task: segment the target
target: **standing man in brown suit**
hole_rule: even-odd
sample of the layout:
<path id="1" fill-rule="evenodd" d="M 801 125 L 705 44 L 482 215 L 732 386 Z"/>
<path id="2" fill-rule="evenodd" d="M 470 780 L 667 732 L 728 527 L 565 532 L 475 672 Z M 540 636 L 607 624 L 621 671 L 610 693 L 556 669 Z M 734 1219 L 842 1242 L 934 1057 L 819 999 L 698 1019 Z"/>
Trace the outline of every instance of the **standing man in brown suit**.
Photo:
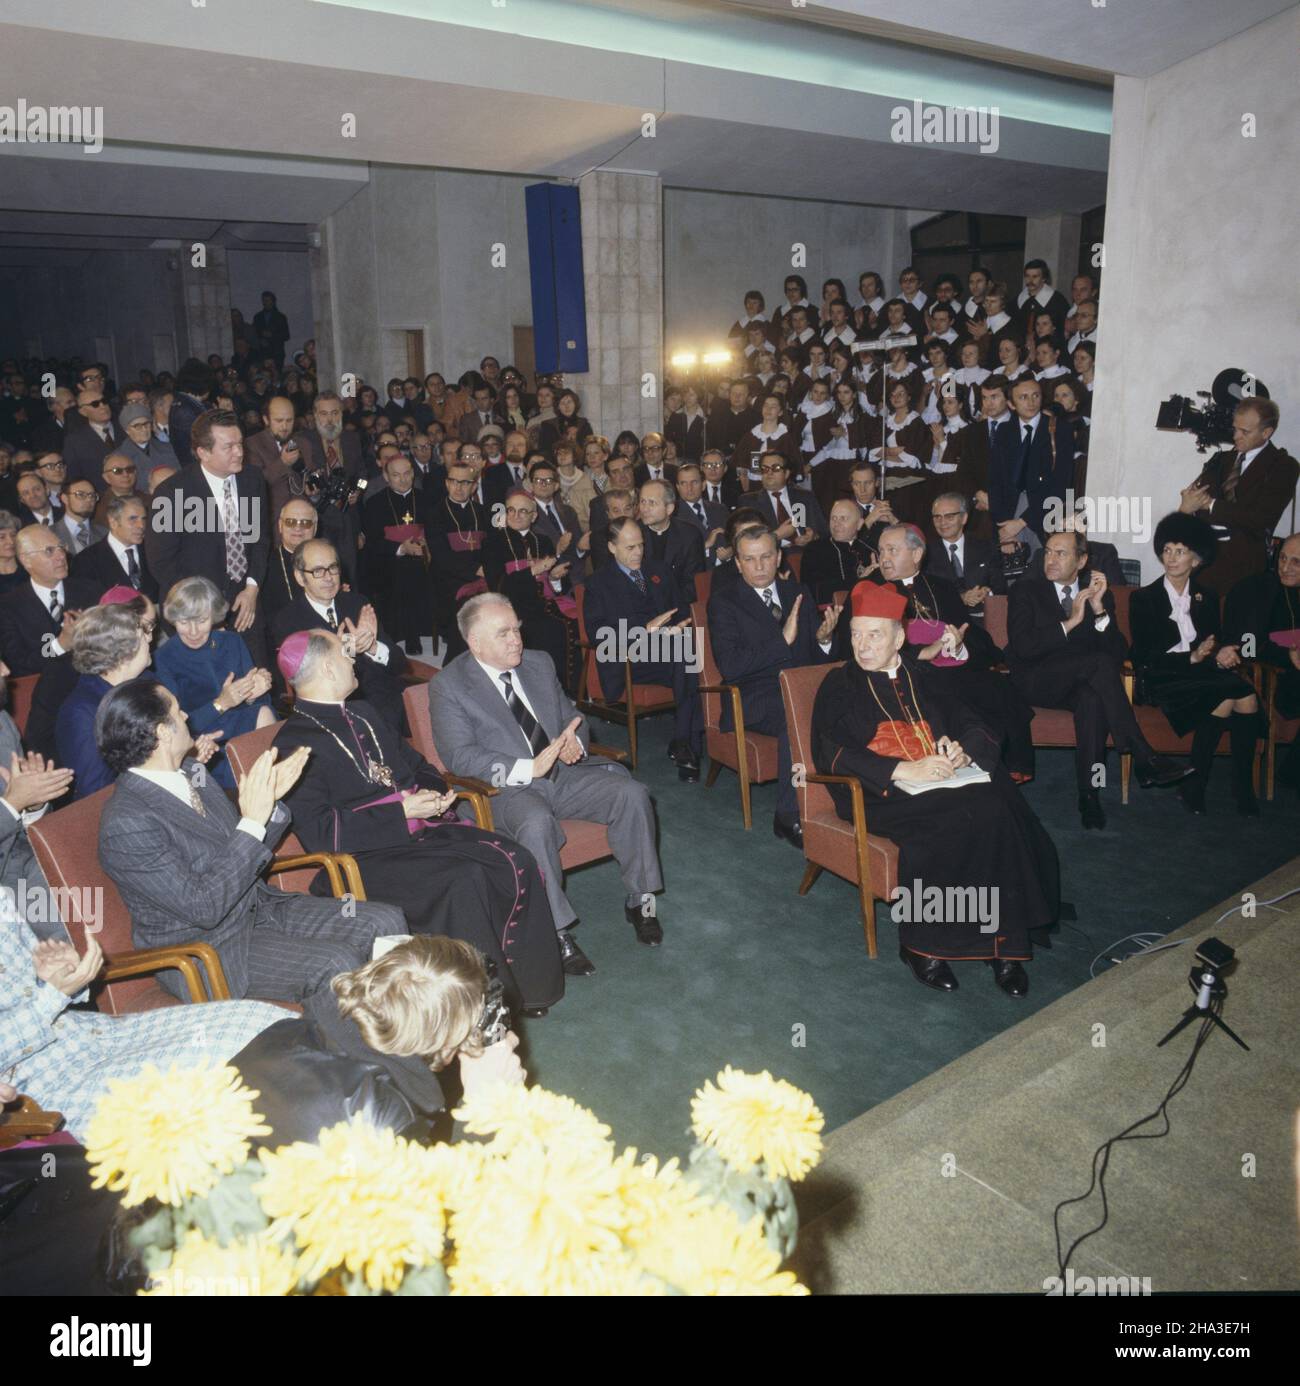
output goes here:
<path id="1" fill-rule="evenodd" d="M 263 430 L 249 437 L 245 444 L 245 461 L 259 467 L 267 484 L 270 499 L 272 524 L 276 523 L 283 506 L 294 496 L 304 494 L 304 466 L 296 465 L 307 461 L 306 441 L 295 433 L 295 407 L 286 396 L 277 395 L 268 398 L 262 410 Z"/>
<path id="2" fill-rule="evenodd" d="M 1216 559 L 1204 572 L 1203 581 L 1223 597 L 1242 579 L 1266 570 L 1273 530 L 1295 496 L 1300 463 L 1270 442 L 1279 421 L 1279 407 L 1272 399 L 1244 399 L 1234 411 L 1233 430 L 1234 448 L 1217 453 L 1205 465 L 1198 479 L 1181 492 L 1180 511 L 1189 514 L 1203 513 L 1218 532 L 1219 543 Z"/>

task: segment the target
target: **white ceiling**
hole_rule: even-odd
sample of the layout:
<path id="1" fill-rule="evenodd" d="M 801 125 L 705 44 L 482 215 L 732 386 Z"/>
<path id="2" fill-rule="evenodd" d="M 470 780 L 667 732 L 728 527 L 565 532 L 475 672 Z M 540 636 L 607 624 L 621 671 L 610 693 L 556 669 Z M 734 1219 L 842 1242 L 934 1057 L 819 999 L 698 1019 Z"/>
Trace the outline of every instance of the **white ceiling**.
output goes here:
<path id="1" fill-rule="evenodd" d="M 1005 58 L 1015 54 L 1021 61 L 1038 57 L 1082 70 L 1145 78 L 1299 4 L 1300 0 L 1105 0 L 1095 7 L 1090 0 L 930 0 L 811 0 L 795 12 L 813 21 L 911 41 L 959 40 L 965 52 L 980 50 Z M 721 0 L 731 6 L 789 16 L 792 12 L 790 0 Z"/>

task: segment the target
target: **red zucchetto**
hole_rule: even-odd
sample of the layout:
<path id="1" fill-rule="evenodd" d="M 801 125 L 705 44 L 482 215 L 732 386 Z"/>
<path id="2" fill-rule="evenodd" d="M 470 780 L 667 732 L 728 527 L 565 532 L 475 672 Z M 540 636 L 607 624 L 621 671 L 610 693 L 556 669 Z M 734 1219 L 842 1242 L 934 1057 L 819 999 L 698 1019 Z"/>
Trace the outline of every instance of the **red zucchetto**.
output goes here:
<path id="1" fill-rule="evenodd" d="M 864 579 L 855 585 L 851 594 L 852 617 L 873 617 L 901 621 L 907 608 L 907 598 L 901 594 L 890 584 L 877 584 Z"/>

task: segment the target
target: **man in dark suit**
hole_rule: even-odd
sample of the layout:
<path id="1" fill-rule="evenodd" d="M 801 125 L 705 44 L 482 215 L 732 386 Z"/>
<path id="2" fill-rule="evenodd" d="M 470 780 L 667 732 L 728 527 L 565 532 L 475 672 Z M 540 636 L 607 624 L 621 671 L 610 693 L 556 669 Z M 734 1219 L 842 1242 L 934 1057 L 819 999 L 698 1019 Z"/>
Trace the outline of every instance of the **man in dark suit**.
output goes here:
<path id="1" fill-rule="evenodd" d="M 200 940 L 216 948 L 233 999 L 256 997 L 299 1003 L 333 979 L 369 960 L 375 937 L 407 932 L 401 909 L 364 900 L 342 910 L 339 901 L 277 890 L 259 879 L 273 856 L 271 846 L 288 828 L 291 816 L 279 801 L 297 782 L 308 759 L 305 747 L 279 762 L 274 748 L 264 753 L 240 781 L 237 809 L 213 777 L 191 777 L 193 737 L 175 697 L 157 681 L 142 677 L 114 688 L 101 706 L 97 728 L 100 753 L 118 778 L 100 821 L 99 858 L 131 914 L 135 945 L 144 949 Z M 182 995 L 179 973 L 163 972 L 159 981 L 175 994 Z"/>
<path id="2" fill-rule="evenodd" d="M 758 411 L 751 406 L 749 388 L 743 380 L 737 380 L 730 386 L 728 397 L 717 402 L 711 412 L 706 429 L 706 439 L 710 449 L 720 450 L 730 459 L 739 440 L 758 424 L 760 417 Z"/>
<path id="3" fill-rule="evenodd" d="M 338 553 L 327 540 L 315 539 L 302 544 L 294 555 L 292 572 L 300 590 L 293 600 L 278 612 L 271 627 L 271 646 L 277 652 L 289 636 L 299 631 L 326 628 L 351 639 L 361 697 L 378 708 L 392 727 L 405 729 L 402 696 L 402 676 L 410 666 L 402 650 L 379 625 L 376 612 L 365 596 L 355 591 L 342 592 Z"/>
<path id="4" fill-rule="evenodd" d="M 578 542 L 578 553 L 589 555 L 593 571 L 603 568 L 611 559 L 609 549 L 610 527 L 615 520 L 637 516 L 638 505 L 636 493 L 632 490 L 610 489 L 597 499 L 601 502 L 601 522 L 596 524 L 596 504 L 592 505 L 593 524 L 591 530 Z"/>
<path id="5" fill-rule="evenodd" d="M 1086 556 L 1083 566 L 1091 572 L 1100 572 L 1106 578 L 1109 588 L 1127 586 L 1116 546 L 1107 542 L 1089 539 L 1087 531 L 1087 516 L 1085 508 L 1064 516 L 1058 528 L 1063 531 L 1074 531 L 1082 535 L 1086 543 Z M 1033 554 L 1026 571 L 1027 576 L 1042 577 L 1044 573 L 1044 552 L 1040 549 Z"/>
<path id="6" fill-rule="evenodd" d="M 482 593 L 468 601 L 457 616 L 466 650 L 428 684 L 433 737 L 449 772 L 483 779 L 498 788 L 492 802 L 495 825 L 528 848 L 542 869 L 567 975 L 590 975 L 595 969 L 572 935 L 578 917 L 563 890 L 564 871 L 559 858 L 565 839 L 560 820 L 574 818 L 603 822 L 626 889 L 625 918 L 645 946 L 658 946 L 664 934 L 655 909 L 654 894 L 662 889 L 662 876 L 655 845 L 654 809 L 648 790 L 621 766 L 600 755 L 589 755 L 587 725 L 559 684 L 551 658 L 545 652 L 524 650 L 519 619 L 510 603 L 498 594 Z"/>
<path id="7" fill-rule="evenodd" d="M 243 466 L 243 442 L 235 413 L 210 409 L 194 419 L 189 443 L 197 460 L 158 486 L 150 505 L 150 528 L 145 540 L 149 566 L 164 595 L 181 577 L 206 576 L 231 604 L 225 627 L 242 634 L 258 667 L 268 667 L 264 616 L 258 602 L 260 584 L 264 581 L 271 536 L 265 481 L 260 472 Z"/>
<path id="8" fill-rule="evenodd" d="M 1226 604 L 1220 648 L 1235 647 L 1243 658 L 1253 657 L 1276 670 L 1276 710 L 1286 719 L 1300 718 L 1300 648 L 1276 643 L 1270 638 L 1272 633 L 1300 630 L 1300 531 L 1285 539 L 1279 551 L 1276 570 L 1255 574 L 1242 580 L 1233 589 Z M 1300 791 L 1300 738 L 1291 743 L 1277 769 L 1278 779 Z"/>
<path id="9" fill-rule="evenodd" d="M 1074 715 L 1078 801 L 1083 827 L 1101 829 L 1106 825 L 1098 791 L 1105 774 L 1106 741 L 1109 734 L 1117 751 L 1133 754 L 1139 783 L 1144 787 L 1171 785 L 1191 773 L 1191 768 L 1155 754 L 1139 729 L 1120 671 L 1128 650 L 1114 614 L 1114 599 L 1102 574 L 1083 572 L 1087 541 L 1073 531 L 1049 534 L 1045 548 L 1045 577 L 1025 577 L 1010 587 L 1007 655 L 1016 687 L 1033 706 L 1069 709 Z"/>
<path id="10" fill-rule="evenodd" d="M 728 512 L 740 504 L 743 493 L 740 483 L 733 470 L 728 467 L 725 456 L 719 448 L 710 447 L 701 455 L 700 464 L 703 480 L 702 497 L 708 504 L 720 504 Z"/>
<path id="11" fill-rule="evenodd" d="M 38 459 L 45 452 L 64 453 L 70 426 L 80 422 L 76 417 L 76 396 L 69 387 L 61 385 L 56 388 L 54 397 L 50 402 L 50 416 L 34 428 L 31 437 L 31 446 Z"/>
<path id="12" fill-rule="evenodd" d="M 1074 456 L 1073 426 L 1067 418 L 1057 418 L 1054 431 L 1042 407 L 1042 386 L 1027 375 L 1011 386 L 1013 417 L 999 427 L 995 435 L 989 465 L 989 511 L 1002 543 L 1027 540 L 1026 529 L 1042 542 L 1045 532 L 1045 515 L 1050 507 L 1063 514 L 1067 489 L 1073 484 Z"/>
<path id="13" fill-rule="evenodd" d="M 146 503 L 142 496 L 112 496 L 107 505 L 108 534 L 72 559 L 71 571 L 75 577 L 96 584 L 101 595 L 116 586 L 130 586 L 157 602 L 161 598 L 159 585 L 150 568 L 144 545 L 147 530 Z"/>
<path id="14" fill-rule="evenodd" d="M 1001 374 L 993 374 L 982 381 L 979 387 L 981 414 L 961 433 L 962 447 L 957 470 L 953 477 L 953 487 L 972 500 L 969 529 L 973 537 L 985 539 L 995 536 L 988 512 L 990 464 L 997 429 L 1012 418 L 1009 400 L 1011 384 Z"/>
<path id="15" fill-rule="evenodd" d="M 958 491 L 937 495 L 931 506 L 931 520 L 936 535 L 928 543 L 927 572 L 955 583 L 972 619 L 983 625 L 985 599 L 992 593 L 1003 594 L 1006 589 L 1000 554 L 991 540 L 969 537 L 966 532 L 971 510 L 971 501 Z"/>
<path id="16" fill-rule="evenodd" d="M 29 747 L 52 759 L 56 755 L 54 720 L 59 706 L 78 679 L 70 659 L 71 639 L 78 614 L 96 603 L 99 593 L 96 586 L 68 576 L 68 554 L 50 528 L 33 525 L 18 532 L 15 554 L 31 580 L 0 597 L 0 654 L 13 675 L 41 674 L 24 734 Z"/>
<path id="17" fill-rule="evenodd" d="M 578 517 L 573 508 L 558 498 L 559 480 L 557 467 L 549 461 L 537 460 L 528 469 L 528 489 L 536 502 L 538 510 L 535 528 L 555 543 L 557 556 L 562 555 L 581 538 L 582 530 Z"/>
<path id="18" fill-rule="evenodd" d="M 712 566 L 714 549 L 722 540 L 730 508 L 721 502 L 705 499 L 703 476 L 699 465 L 692 462 L 679 464 L 676 487 L 678 500 L 675 518 L 692 525 L 703 537 L 706 566 Z"/>
<path id="19" fill-rule="evenodd" d="M 767 531 L 741 534 L 736 543 L 736 563 L 741 579 L 713 592 L 708 603 L 708 626 L 712 651 L 723 680 L 740 688 L 746 728 L 778 738 L 778 781 L 774 834 L 802 849 L 802 830 L 798 816 L 798 800 L 793 781 L 789 738 L 779 684 L 780 670 L 827 661 L 833 657 L 834 635 L 841 608 L 830 605 L 820 623 L 812 594 L 798 582 L 776 579 L 781 553 L 774 534 Z M 723 699 L 724 727 L 730 723 L 730 703 Z"/>
<path id="20" fill-rule="evenodd" d="M 305 436 L 295 433 L 295 407 L 287 397 L 277 395 L 267 399 L 262 409 L 263 430 L 250 436 L 245 443 L 245 461 L 260 469 L 268 487 L 272 523 L 276 522 L 283 507 L 293 495 L 303 495 L 307 445 Z"/>
<path id="21" fill-rule="evenodd" d="M 499 426 L 492 412 L 496 394 L 492 386 L 480 380 L 474 388 L 472 396 L 472 408 L 461 417 L 458 427 L 459 440 L 467 443 L 478 442 L 482 429 L 491 426 Z"/>
<path id="22" fill-rule="evenodd" d="M 68 426 L 63 448 L 67 480 L 88 480 L 100 491 L 107 485 L 102 475 L 102 461 L 119 440 L 112 423 L 112 411 L 102 388 L 91 386 L 79 389 L 77 397 L 77 411 L 84 422 L 83 426 Z"/>
<path id="23" fill-rule="evenodd" d="M 597 646 L 597 669 L 604 698 L 621 699 L 625 694 L 627 664 L 630 660 L 633 683 L 670 685 L 676 702 L 674 738 L 667 751 L 678 766 L 681 779 L 698 781 L 702 727 L 691 615 L 694 587 L 682 588 L 669 565 L 645 556 L 644 530 L 635 520 L 628 518 L 610 522 L 608 548 L 612 559 L 587 581 L 583 590 L 585 626 L 589 640 Z"/>
<path id="24" fill-rule="evenodd" d="M 638 516 L 645 532 L 646 555 L 664 564 L 671 569 L 679 587 L 685 592 L 694 592 L 694 575 L 705 570 L 704 536 L 693 526 L 675 516 L 676 494 L 672 485 L 665 480 L 650 480 L 643 484 L 638 494 Z"/>
<path id="25" fill-rule="evenodd" d="M 815 538 L 830 533 L 823 509 L 812 491 L 790 486 L 790 471 L 787 461 L 778 453 L 770 452 L 758 459 L 762 483 L 761 490 L 745 493 L 744 504 L 756 509 L 773 531 L 782 547 L 804 547 Z"/>
<path id="26" fill-rule="evenodd" d="M 26 463 L 20 471 L 15 483 L 19 502 L 19 517 L 24 525 L 39 524 L 48 527 L 56 526 L 64 513 L 62 507 L 51 497 L 45 482 L 37 471 Z"/>
<path id="27" fill-rule="evenodd" d="M 657 432 L 646 433 L 642 440 L 641 449 L 643 461 L 636 467 L 634 477 L 638 489 L 650 480 L 665 480 L 671 485 L 675 485 L 678 469 L 675 463 L 663 461 L 665 448 L 663 435 Z"/>
<path id="28" fill-rule="evenodd" d="M 1267 399 L 1246 399 L 1235 408 L 1233 423 L 1234 447 L 1210 457 L 1198 478 L 1181 493 L 1181 511 L 1191 514 L 1201 513 L 1218 531 L 1219 545 L 1215 561 L 1205 569 L 1201 580 L 1224 597 L 1241 579 L 1266 570 L 1273 530 L 1294 498 L 1300 466 L 1288 453 L 1270 442 L 1280 418 L 1277 402 Z"/>

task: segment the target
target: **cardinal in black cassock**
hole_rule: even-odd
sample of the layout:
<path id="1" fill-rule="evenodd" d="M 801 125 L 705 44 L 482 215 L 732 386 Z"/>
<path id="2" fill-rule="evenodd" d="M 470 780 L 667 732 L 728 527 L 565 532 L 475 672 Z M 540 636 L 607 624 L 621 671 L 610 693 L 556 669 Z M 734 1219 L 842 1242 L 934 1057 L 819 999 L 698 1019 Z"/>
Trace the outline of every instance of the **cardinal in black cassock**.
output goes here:
<path id="1" fill-rule="evenodd" d="M 974 888 L 995 905 L 996 928 L 983 933 L 980 919 L 923 921 L 922 900 L 915 898 L 898 927 L 904 959 L 922 982 L 948 991 L 957 986 L 946 960 L 981 959 L 993 962 L 999 985 L 1018 996 L 1028 987 L 1019 963 L 1031 957 L 1029 930 L 1051 925 L 1059 914 L 1059 864 L 1053 843 L 999 762 L 998 743 L 972 710 L 949 691 L 948 680 L 909 655 L 903 655 L 906 600 L 891 587 L 862 582 L 851 594 L 853 659 L 826 675 L 815 702 L 812 733 L 816 765 L 822 773 L 854 776 L 864 786 L 868 829 L 897 843 L 900 853 L 899 881 L 912 895 L 917 881 L 927 895 L 938 886 L 946 899 L 961 899 L 948 888 Z M 958 765 L 967 757 L 992 777 L 988 783 L 941 787 L 914 796 L 899 788 L 899 778 L 919 783 L 951 778 L 943 763 Z M 840 817 L 852 819 L 847 786 L 829 786 Z"/>
<path id="2" fill-rule="evenodd" d="M 279 650 L 281 669 L 297 695 L 292 713 L 274 742 L 282 757 L 302 745 L 311 750 L 307 768 L 286 801 L 292 813 L 294 829 L 306 850 L 350 853 L 356 858 L 368 898 L 401 906 L 413 933 L 441 934 L 469 942 L 496 964 L 510 1006 L 532 1010 L 552 1006 L 563 996 L 563 973 L 553 917 L 533 854 L 512 838 L 477 828 L 448 814 L 430 819 L 407 819 L 401 803 L 404 796 L 423 790 L 448 791 L 443 778 L 397 734 L 373 706 L 363 701 L 344 702 L 356 684 L 341 638 L 325 630 L 292 635 Z M 328 649 L 307 658 L 310 641 L 328 642 Z"/>

